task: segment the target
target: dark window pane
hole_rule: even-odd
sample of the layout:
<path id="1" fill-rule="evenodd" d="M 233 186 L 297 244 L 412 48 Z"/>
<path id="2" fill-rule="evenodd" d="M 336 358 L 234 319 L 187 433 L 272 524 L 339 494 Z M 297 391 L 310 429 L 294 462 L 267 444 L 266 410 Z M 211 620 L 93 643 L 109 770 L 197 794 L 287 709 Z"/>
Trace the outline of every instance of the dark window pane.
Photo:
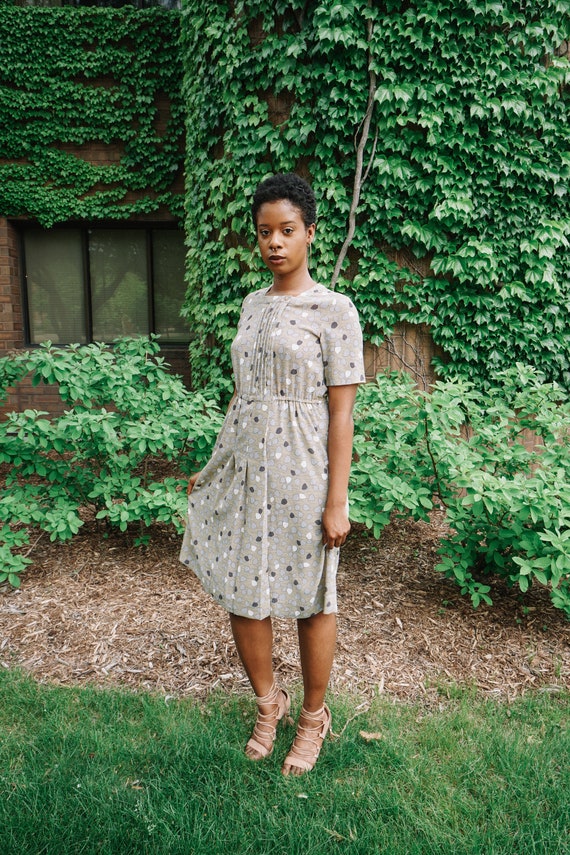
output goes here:
<path id="1" fill-rule="evenodd" d="M 27 290 L 29 311 L 30 339 L 33 344 L 48 340 L 63 344 L 86 342 L 83 272 L 80 230 L 43 231 L 34 229 L 26 231 L 24 238 L 25 248 Z"/>
<path id="2" fill-rule="evenodd" d="M 89 258 L 91 282 L 93 337 L 95 341 L 111 341 L 122 336 L 135 335 L 145 335 L 149 333 L 146 234 L 140 230 L 118 230 L 98 229 L 89 231 Z"/>
<path id="3" fill-rule="evenodd" d="M 155 317 L 155 332 L 160 334 L 163 341 L 189 341 L 188 325 L 180 316 L 180 312 L 185 294 L 184 274 L 185 254 L 183 231 L 165 230 L 156 230 L 152 232 L 153 248 L 154 309 Z"/>
<path id="4" fill-rule="evenodd" d="M 80 7 L 102 7 L 110 8 L 133 7 L 139 9 L 143 9 L 157 7 L 161 7 L 169 9 L 180 9 L 181 4 L 179 0 L 14 0 L 16 6 L 32 6 L 55 7 L 67 6 Z"/>

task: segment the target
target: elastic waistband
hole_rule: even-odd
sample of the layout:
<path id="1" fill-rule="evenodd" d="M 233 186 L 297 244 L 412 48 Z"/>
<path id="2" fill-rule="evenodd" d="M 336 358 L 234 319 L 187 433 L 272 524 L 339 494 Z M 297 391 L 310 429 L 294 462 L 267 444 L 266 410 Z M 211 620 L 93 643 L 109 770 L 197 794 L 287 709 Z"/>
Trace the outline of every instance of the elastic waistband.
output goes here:
<path id="1" fill-rule="evenodd" d="M 278 396 L 262 397 L 256 397 L 244 395 L 237 395 L 237 400 L 238 400 L 247 404 L 256 403 L 283 403 L 306 404 L 326 404 L 328 399 L 324 396 L 307 399 L 302 399 Z"/>

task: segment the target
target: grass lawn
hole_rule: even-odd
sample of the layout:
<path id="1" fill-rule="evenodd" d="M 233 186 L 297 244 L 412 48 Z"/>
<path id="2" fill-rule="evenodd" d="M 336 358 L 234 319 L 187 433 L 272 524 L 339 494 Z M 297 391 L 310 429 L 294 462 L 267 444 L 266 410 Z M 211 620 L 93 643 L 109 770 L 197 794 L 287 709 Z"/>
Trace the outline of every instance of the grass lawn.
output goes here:
<path id="1" fill-rule="evenodd" d="M 341 739 L 327 740 L 315 773 L 298 779 L 281 777 L 280 766 L 294 731 L 280 728 L 274 755 L 260 764 L 249 761 L 241 752 L 254 720 L 254 705 L 248 698 L 218 695 L 205 704 L 147 694 L 95 689 L 70 689 L 41 685 L 15 671 L 0 672 L 0 854 L 5 855 L 67 855 L 71 853 L 148 853 L 152 855 L 243 855 L 308 855 L 326 853 L 388 853 L 392 855 L 563 855 L 570 852 L 570 737 L 567 729 L 570 694 L 538 693 L 507 705 L 482 699 L 475 694 L 458 690 L 435 710 L 377 699 L 369 711 L 351 719 L 360 700 L 348 697 L 332 699 L 333 725 L 339 731 L 348 722 Z"/>

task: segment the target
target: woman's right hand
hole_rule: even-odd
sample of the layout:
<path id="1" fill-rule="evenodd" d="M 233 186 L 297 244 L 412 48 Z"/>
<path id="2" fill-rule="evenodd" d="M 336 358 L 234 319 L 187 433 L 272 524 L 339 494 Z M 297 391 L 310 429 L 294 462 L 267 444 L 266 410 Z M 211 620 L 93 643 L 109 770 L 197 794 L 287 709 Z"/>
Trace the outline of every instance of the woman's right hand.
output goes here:
<path id="1" fill-rule="evenodd" d="M 201 471 L 194 473 L 190 478 L 188 482 L 187 491 L 187 492 L 189 496 L 192 492 L 194 488 L 196 482 L 199 478 L 201 474 Z"/>

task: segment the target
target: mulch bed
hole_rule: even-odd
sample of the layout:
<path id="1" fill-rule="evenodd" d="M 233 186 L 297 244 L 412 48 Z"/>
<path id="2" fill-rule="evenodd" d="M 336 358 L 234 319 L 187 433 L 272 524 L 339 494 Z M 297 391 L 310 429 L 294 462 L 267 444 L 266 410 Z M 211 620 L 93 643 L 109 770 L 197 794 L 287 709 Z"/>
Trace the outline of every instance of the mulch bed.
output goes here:
<path id="1" fill-rule="evenodd" d="M 212 690 L 245 691 L 248 684 L 237 657 L 225 613 L 208 598 L 191 572 L 178 563 L 179 538 L 171 528 L 157 528 L 148 547 L 135 548 L 119 532 L 105 537 L 89 522 L 70 543 L 50 543 L 47 534 L 40 537 L 29 556 L 35 561 L 24 575 L 21 589 L 0 588 L 0 662 L 3 667 L 21 667 L 40 680 L 65 685 L 92 684 L 150 690 L 172 696 L 206 697 Z M 443 521 L 436 513 L 430 524 L 392 521 L 378 542 L 357 526 L 343 549 L 339 579 L 339 638 L 330 691 L 351 691 L 367 699 L 377 692 L 406 701 L 434 702 L 457 684 L 473 686 L 485 695 L 510 700 L 530 689 L 555 692 L 570 686 L 570 623 L 561 612 L 552 607 L 546 590 L 536 589 L 526 594 L 504 588 L 495 593 L 495 604 L 474 610 L 455 585 L 434 570 Z M 275 623 L 275 666 L 281 680 L 291 686 L 300 682 L 295 623 L 278 619 Z"/>

